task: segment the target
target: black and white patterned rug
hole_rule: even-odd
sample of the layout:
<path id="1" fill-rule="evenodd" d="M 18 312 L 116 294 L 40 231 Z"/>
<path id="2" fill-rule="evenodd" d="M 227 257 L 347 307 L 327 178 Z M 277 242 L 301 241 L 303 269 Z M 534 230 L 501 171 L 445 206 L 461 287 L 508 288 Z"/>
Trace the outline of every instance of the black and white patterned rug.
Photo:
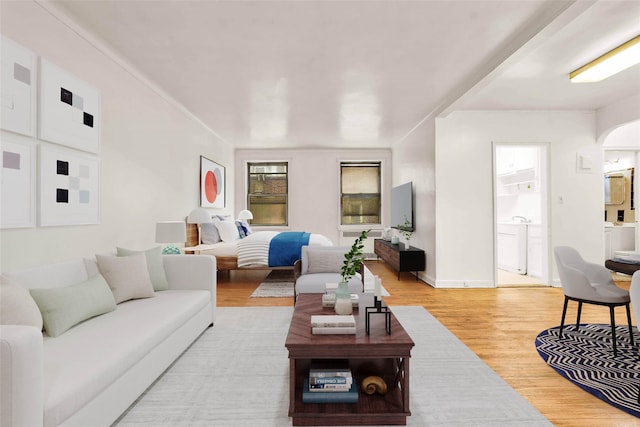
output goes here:
<path id="1" fill-rule="evenodd" d="M 573 383 L 602 400 L 628 413 L 640 418 L 640 405 L 639 401 L 640 385 L 640 358 L 637 347 L 633 348 L 630 343 L 628 325 L 621 325 L 616 328 L 617 349 L 618 354 L 614 357 L 611 339 L 611 326 L 602 324 L 583 324 L 577 332 L 574 325 L 565 325 L 562 339 L 559 338 L 559 326 L 545 330 L 537 336 L 535 343 L 538 352 L 544 361 L 561 375 Z M 639 341 L 637 329 L 633 327 L 635 343 Z"/>

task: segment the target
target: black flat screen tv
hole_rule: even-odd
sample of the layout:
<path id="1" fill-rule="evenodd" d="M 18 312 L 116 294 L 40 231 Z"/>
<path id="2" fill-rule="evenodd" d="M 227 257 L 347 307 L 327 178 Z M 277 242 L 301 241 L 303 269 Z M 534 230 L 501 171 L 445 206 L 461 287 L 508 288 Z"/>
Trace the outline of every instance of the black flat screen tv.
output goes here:
<path id="1" fill-rule="evenodd" d="M 413 210 L 413 199 L 412 182 L 408 182 L 391 189 L 391 205 L 390 209 L 391 215 L 391 219 L 390 223 L 392 228 L 410 231 L 414 231 Z"/>

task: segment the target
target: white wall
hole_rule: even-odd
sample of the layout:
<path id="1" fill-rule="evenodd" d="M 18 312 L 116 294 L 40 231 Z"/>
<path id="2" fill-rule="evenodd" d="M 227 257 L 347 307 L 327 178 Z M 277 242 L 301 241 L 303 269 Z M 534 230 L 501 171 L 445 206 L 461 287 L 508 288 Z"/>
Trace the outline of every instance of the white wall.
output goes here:
<path id="1" fill-rule="evenodd" d="M 492 161 L 492 141 L 520 143 L 550 143 L 550 247 L 557 245 L 575 246 L 587 260 L 602 261 L 604 244 L 602 228 L 603 215 L 602 166 L 602 147 L 596 143 L 594 112 L 515 112 L 457 112 L 436 121 L 436 246 L 438 251 L 436 287 L 493 286 L 494 270 L 494 251 Z M 592 157 L 593 164 L 592 173 L 577 173 L 576 158 L 578 152 Z M 557 277 L 557 271 L 552 267 L 553 275 Z"/>
<path id="2" fill-rule="evenodd" d="M 101 197 L 101 223 L 98 225 L 1 230 L 1 272 L 83 256 L 114 251 L 116 245 L 142 249 L 155 245 L 155 223 L 159 220 L 181 220 L 199 204 L 199 156 L 203 155 L 228 167 L 227 180 L 227 204 L 229 212 L 233 210 L 234 198 L 233 150 L 172 102 L 131 74 L 111 58 L 35 3 L 25 2 L 2 2 L 1 33 L 99 89 L 102 96 Z"/>
<path id="3" fill-rule="evenodd" d="M 427 119 L 400 143 L 393 147 L 393 187 L 412 180 L 415 202 L 414 206 L 415 232 L 411 239 L 411 245 L 425 250 L 426 258 L 426 271 L 419 273 L 419 277 L 426 282 L 433 285 L 436 279 L 436 256 L 440 255 L 436 251 L 436 218 L 435 213 L 436 193 L 435 123 L 433 119 Z"/>
<path id="4" fill-rule="evenodd" d="M 324 234 L 335 244 L 340 244 L 339 233 L 340 229 L 362 229 L 362 226 L 339 226 L 340 188 L 340 161 L 382 161 L 383 209 L 383 222 L 388 228 L 389 214 L 389 202 L 385 197 L 389 194 L 391 186 L 391 150 L 355 150 L 321 149 L 246 150 L 242 149 L 235 152 L 236 212 L 246 208 L 247 174 L 247 163 L 254 161 L 288 161 L 289 202 L 288 209 L 288 229 L 294 231 L 303 231 Z M 273 226 L 259 229 L 274 229 Z"/>

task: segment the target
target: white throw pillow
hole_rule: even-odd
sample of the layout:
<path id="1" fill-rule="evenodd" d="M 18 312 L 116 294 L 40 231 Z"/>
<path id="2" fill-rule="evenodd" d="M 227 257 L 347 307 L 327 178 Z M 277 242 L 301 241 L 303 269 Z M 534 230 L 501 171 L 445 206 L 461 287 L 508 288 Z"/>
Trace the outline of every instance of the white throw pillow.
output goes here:
<path id="1" fill-rule="evenodd" d="M 33 326 L 41 330 L 43 326 L 43 320 L 39 309 L 36 303 L 30 294 L 28 289 L 16 283 L 11 281 L 4 276 L 0 276 L 0 324 L 5 325 L 20 325 Z"/>
<path id="2" fill-rule="evenodd" d="M 152 297 L 155 295 L 152 283 L 150 279 L 147 267 L 146 258 L 144 252 L 123 257 L 100 255 L 96 255 L 98 266 L 101 273 L 104 277 L 112 291 L 117 304 L 131 299 Z"/>
<path id="3" fill-rule="evenodd" d="M 235 222 L 236 221 L 230 220 L 214 222 L 218 230 L 221 239 L 225 242 L 230 242 L 241 239 Z"/>

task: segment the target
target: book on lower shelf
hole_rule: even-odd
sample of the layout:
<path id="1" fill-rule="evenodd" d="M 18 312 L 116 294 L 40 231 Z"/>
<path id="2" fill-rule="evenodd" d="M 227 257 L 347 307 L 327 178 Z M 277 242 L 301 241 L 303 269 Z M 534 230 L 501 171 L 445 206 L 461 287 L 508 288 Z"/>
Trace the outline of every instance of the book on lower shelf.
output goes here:
<path id="1" fill-rule="evenodd" d="M 309 383 L 309 378 L 304 378 L 302 393 L 302 401 L 305 403 L 358 403 L 358 392 L 356 384 L 353 382 L 348 390 L 344 391 L 327 391 L 319 392 L 310 390 Z"/>

